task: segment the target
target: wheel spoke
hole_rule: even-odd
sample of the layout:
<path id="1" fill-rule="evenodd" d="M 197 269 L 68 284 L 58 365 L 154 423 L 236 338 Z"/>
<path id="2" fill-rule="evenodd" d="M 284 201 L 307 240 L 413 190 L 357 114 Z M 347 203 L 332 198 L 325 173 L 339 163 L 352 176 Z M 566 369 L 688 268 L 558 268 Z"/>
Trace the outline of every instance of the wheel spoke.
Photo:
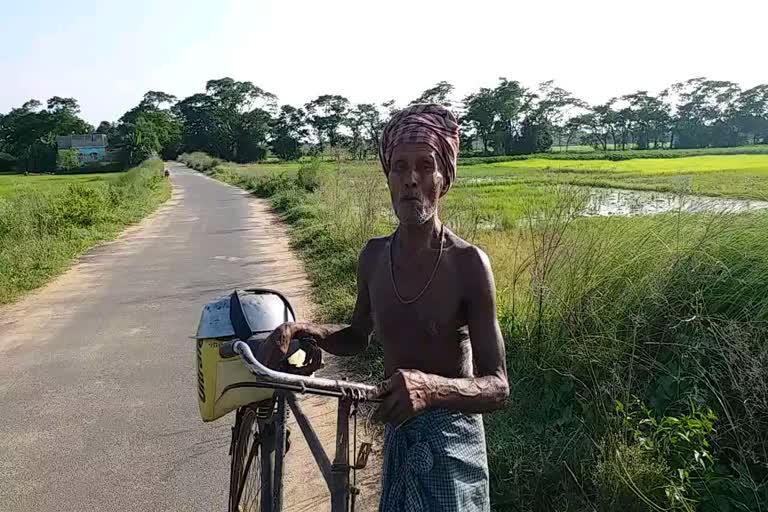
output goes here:
<path id="1" fill-rule="evenodd" d="M 237 437 L 231 472 L 230 499 L 230 511 L 247 512 L 260 512 L 260 468 L 258 430 L 255 412 L 249 409 L 244 411 Z"/>

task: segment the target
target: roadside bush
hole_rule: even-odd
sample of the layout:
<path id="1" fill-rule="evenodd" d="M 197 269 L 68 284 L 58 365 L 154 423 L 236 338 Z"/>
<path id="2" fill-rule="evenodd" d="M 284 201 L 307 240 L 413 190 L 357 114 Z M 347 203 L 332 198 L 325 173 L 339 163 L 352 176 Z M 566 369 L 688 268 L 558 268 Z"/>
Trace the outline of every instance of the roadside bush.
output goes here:
<path id="1" fill-rule="evenodd" d="M 319 173 L 320 169 L 320 162 L 318 159 L 314 159 L 307 163 L 302 163 L 299 168 L 297 176 L 297 185 L 308 192 L 314 192 L 320 185 Z"/>
<path id="2" fill-rule="evenodd" d="M 211 171 L 219 165 L 222 161 L 221 159 L 213 157 L 203 152 L 194 152 L 192 153 L 183 153 L 178 156 L 177 160 L 190 168 L 203 172 L 207 172 Z"/>
<path id="3" fill-rule="evenodd" d="M 101 220 L 107 210 L 108 194 L 102 187 L 98 188 L 80 183 L 69 185 L 63 193 L 51 196 L 50 200 L 54 214 L 62 219 L 64 224 L 70 224 L 75 226 L 86 227 L 93 225 Z"/>

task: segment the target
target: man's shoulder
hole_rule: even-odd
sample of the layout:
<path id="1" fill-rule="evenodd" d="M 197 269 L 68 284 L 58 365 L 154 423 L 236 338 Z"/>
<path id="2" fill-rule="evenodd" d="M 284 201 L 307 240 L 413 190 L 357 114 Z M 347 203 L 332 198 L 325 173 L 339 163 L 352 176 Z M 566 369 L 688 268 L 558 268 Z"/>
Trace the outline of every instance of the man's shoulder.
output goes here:
<path id="1" fill-rule="evenodd" d="M 382 237 L 375 237 L 368 240 L 365 245 L 362 249 L 360 253 L 360 258 L 369 257 L 380 254 L 387 249 L 390 236 L 384 236 Z"/>
<path id="2" fill-rule="evenodd" d="M 359 254 L 358 260 L 358 264 L 361 270 L 367 273 L 368 269 L 375 268 L 378 261 L 386 252 L 388 246 L 387 244 L 390 238 L 389 236 L 371 238 L 363 247 Z"/>
<path id="3" fill-rule="evenodd" d="M 457 272 L 465 290 L 473 295 L 479 290 L 485 290 L 493 280 L 492 272 L 489 258 L 483 250 L 450 232 L 449 239 L 451 245 L 451 249 L 450 253 L 454 268 Z"/>
<path id="4" fill-rule="evenodd" d="M 471 269 L 482 268 L 489 264 L 489 259 L 487 255 L 483 250 L 451 232 L 447 232 L 447 237 L 453 252 L 462 265 L 466 265 Z"/>

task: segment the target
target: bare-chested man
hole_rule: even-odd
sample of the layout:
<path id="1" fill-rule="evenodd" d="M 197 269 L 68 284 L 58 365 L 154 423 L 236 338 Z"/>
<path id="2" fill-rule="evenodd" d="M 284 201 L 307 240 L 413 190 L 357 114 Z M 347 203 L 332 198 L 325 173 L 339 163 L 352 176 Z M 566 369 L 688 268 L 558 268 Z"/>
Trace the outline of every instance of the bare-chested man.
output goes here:
<path id="1" fill-rule="evenodd" d="M 383 400 L 375 415 L 386 423 L 381 511 L 489 511 L 487 458 L 481 414 L 501 407 L 509 393 L 506 371 L 504 346 L 496 316 L 495 287 L 488 257 L 479 249 L 461 239 L 445 227 L 438 218 L 438 203 L 455 179 L 459 142 L 457 118 L 445 108 L 437 105 L 413 105 L 394 115 L 383 132 L 380 155 L 399 226 L 391 236 L 370 240 L 360 253 L 357 280 L 357 299 L 351 325 L 285 324 L 275 331 L 258 356 L 272 366 L 282 358 L 292 338 L 313 337 L 321 348 L 336 355 L 354 355 L 366 349 L 371 332 L 383 346 L 385 379 L 376 392 Z"/>

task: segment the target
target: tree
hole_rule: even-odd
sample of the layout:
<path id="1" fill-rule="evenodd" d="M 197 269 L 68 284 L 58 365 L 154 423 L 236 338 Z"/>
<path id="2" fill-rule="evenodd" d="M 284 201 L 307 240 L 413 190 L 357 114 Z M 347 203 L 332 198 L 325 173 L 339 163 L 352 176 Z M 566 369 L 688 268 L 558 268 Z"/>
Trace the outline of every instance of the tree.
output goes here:
<path id="1" fill-rule="evenodd" d="M 516 81 L 510 81 L 502 77 L 499 84 L 492 92 L 493 107 L 495 111 L 494 136 L 495 144 L 494 148 L 497 153 L 510 154 L 520 152 L 512 147 L 516 145 L 515 137 L 519 135 L 520 118 L 530 109 L 531 103 L 535 96 L 529 94 L 527 90 Z"/>
<path id="2" fill-rule="evenodd" d="M 547 122 L 531 117 L 526 117 L 521 124 L 519 132 L 513 139 L 509 152 L 512 154 L 524 154 L 545 152 L 549 151 L 553 143 L 553 139 L 550 126 Z"/>
<path id="3" fill-rule="evenodd" d="M 733 112 L 732 119 L 736 128 L 747 137 L 752 144 L 763 143 L 768 143 L 768 85 L 762 84 L 740 93 L 736 99 L 733 108 Z"/>
<path id="4" fill-rule="evenodd" d="M 677 138 L 677 147 L 683 148 L 736 145 L 740 143 L 740 134 L 732 125 L 733 104 L 741 91 L 736 83 L 725 81 L 715 81 L 704 78 L 695 78 L 672 85 L 666 96 L 677 100 L 673 106 L 675 111 L 672 139 Z"/>
<path id="5" fill-rule="evenodd" d="M 108 134 L 112 129 L 112 124 L 108 121 L 102 121 L 99 125 L 96 130 L 96 133 L 101 134 Z"/>
<path id="6" fill-rule="evenodd" d="M 465 114 L 462 119 L 473 128 L 483 146 L 483 153 L 488 155 L 489 144 L 493 130 L 496 117 L 496 103 L 492 89 L 487 88 L 482 88 L 477 92 L 469 95 L 463 100 L 465 107 Z"/>
<path id="7" fill-rule="evenodd" d="M 452 102 L 449 96 L 454 89 L 453 85 L 446 81 L 440 81 L 434 86 L 424 91 L 418 98 L 411 102 L 411 104 L 433 103 L 442 105 L 446 107 L 452 107 Z"/>
<path id="8" fill-rule="evenodd" d="M 247 112 L 242 113 L 237 120 L 234 130 L 236 135 L 236 153 L 233 160 L 242 163 L 262 160 L 266 157 L 272 117 L 265 109 L 255 108 Z"/>
<path id="9" fill-rule="evenodd" d="M 320 150 L 322 152 L 324 148 L 324 142 L 327 140 L 331 148 L 335 148 L 338 144 L 338 131 L 340 127 L 346 121 L 350 106 L 348 98 L 338 95 L 322 95 L 314 100 L 304 105 L 308 116 L 308 122 L 315 130 Z"/>
<path id="10" fill-rule="evenodd" d="M 17 165 L 25 171 L 49 171 L 55 169 L 57 155 L 56 136 L 93 132 L 93 127 L 78 117 L 79 107 L 75 99 L 55 96 L 47 100 L 47 109 L 42 109 L 42 103 L 34 99 L 26 102 L 20 107 L 12 109 L 0 122 L 0 151 L 6 152 L 17 159 Z"/>
<path id="11" fill-rule="evenodd" d="M 373 104 L 358 104 L 357 109 L 361 115 L 364 126 L 368 136 L 369 149 L 375 151 L 378 146 L 385 123 L 385 120 L 378 108 Z M 382 106 L 386 107 L 386 103 Z"/>
<path id="12" fill-rule="evenodd" d="M 203 93 L 197 93 L 182 100 L 172 107 L 173 112 L 182 121 L 183 127 L 182 145 L 185 151 L 204 151 L 220 157 L 227 153 L 227 145 L 223 131 L 219 126 L 221 122 L 217 113 L 217 106 L 213 97 Z"/>
<path id="13" fill-rule="evenodd" d="M 164 105 L 172 105 L 177 100 L 175 96 L 159 91 L 148 91 L 143 97 L 139 104 L 123 114 L 115 126 L 110 127 L 108 123 L 99 125 L 99 130 L 107 130 L 110 147 L 122 153 L 127 163 L 134 164 L 151 155 L 157 154 L 166 159 L 175 158 L 180 151 L 183 125 L 171 108 L 163 108 Z"/>
<path id="14" fill-rule="evenodd" d="M 550 127 L 550 131 L 558 137 L 558 145 L 562 145 L 562 137 L 568 130 L 568 120 L 575 116 L 574 112 L 583 111 L 587 109 L 588 105 L 583 101 L 575 97 L 570 92 L 555 85 L 554 81 L 550 80 L 541 83 L 535 96 L 534 117 L 542 123 L 546 123 Z"/>
<path id="15" fill-rule="evenodd" d="M 610 114 L 610 105 L 604 104 L 592 108 L 590 112 L 576 117 L 572 123 L 577 126 L 585 132 L 588 143 L 597 149 L 607 150 L 608 139 L 610 135 L 607 120 Z"/>
<path id="16" fill-rule="evenodd" d="M 171 110 L 183 124 L 182 146 L 186 150 L 192 151 L 196 150 L 205 151 L 224 159 L 242 162 L 262 159 L 266 154 L 272 117 L 271 111 L 275 109 L 276 97 L 251 83 L 236 81 L 227 77 L 206 82 L 206 92 L 193 95 L 175 104 Z"/>
<path id="17" fill-rule="evenodd" d="M 162 146 L 158 139 L 155 124 L 142 115 L 136 119 L 136 122 L 125 126 L 127 130 L 126 145 L 128 164 L 135 165 L 157 154 L 161 150 Z"/>
<path id="18" fill-rule="evenodd" d="M 653 141 L 653 148 L 658 148 L 669 130 L 671 120 L 668 107 L 664 102 L 662 98 L 649 95 L 647 91 L 638 91 L 634 93 L 622 96 L 621 99 L 627 102 L 632 115 L 633 123 L 632 133 L 637 149 L 648 149 Z"/>
<path id="19" fill-rule="evenodd" d="M 64 111 L 68 112 L 74 115 L 80 113 L 80 108 L 76 99 L 72 98 L 63 98 L 58 96 L 54 96 L 47 100 L 47 110 L 52 113 Z"/>
<path id="20" fill-rule="evenodd" d="M 272 127 L 272 134 L 271 149 L 278 157 L 284 160 L 297 160 L 301 155 L 301 147 L 307 136 L 306 119 L 306 115 L 303 110 L 289 105 L 283 105 L 280 109 L 279 116 L 273 120 Z"/>
<path id="21" fill-rule="evenodd" d="M 160 91 L 149 91 L 144 95 L 140 105 L 146 107 L 151 107 L 157 109 L 159 109 L 161 105 L 168 104 L 166 105 L 171 106 L 177 102 L 177 97 L 173 95 Z"/>
<path id="22" fill-rule="evenodd" d="M 519 136 L 520 123 L 530 109 L 533 96 L 518 82 L 500 78 L 499 83 L 494 89 L 482 88 L 477 92 L 469 95 L 464 99 L 465 112 L 462 118 L 466 133 L 476 135 L 483 145 L 483 152 L 487 154 L 491 144 L 495 153 L 502 154 L 509 154 L 516 145 L 515 138 Z"/>

